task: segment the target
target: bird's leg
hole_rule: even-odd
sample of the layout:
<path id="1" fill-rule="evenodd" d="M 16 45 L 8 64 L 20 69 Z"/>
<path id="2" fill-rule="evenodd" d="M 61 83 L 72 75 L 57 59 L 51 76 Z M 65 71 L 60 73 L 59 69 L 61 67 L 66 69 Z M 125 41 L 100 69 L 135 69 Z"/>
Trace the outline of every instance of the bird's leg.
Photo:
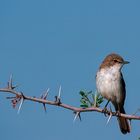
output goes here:
<path id="1" fill-rule="evenodd" d="M 120 114 L 121 114 L 119 110 L 118 109 L 115 113 L 116 116 L 120 116 Z"/>
<path id="2" fill-rule="evenodd" d="M 120 116 L 121 112 L 120 114 L 120 109 L 119 105 L 117 105 L 118 107 L 116 110 L 116 111 L 115 115 L 118 116 Z"/>
<path id="3" fill-rule="evenodd" d="M 108 100 L 105 106 L 102 111 L 104 113 L 105 117 L 108 112 L 107 107 L 110 101 L 111 100 Z"/>

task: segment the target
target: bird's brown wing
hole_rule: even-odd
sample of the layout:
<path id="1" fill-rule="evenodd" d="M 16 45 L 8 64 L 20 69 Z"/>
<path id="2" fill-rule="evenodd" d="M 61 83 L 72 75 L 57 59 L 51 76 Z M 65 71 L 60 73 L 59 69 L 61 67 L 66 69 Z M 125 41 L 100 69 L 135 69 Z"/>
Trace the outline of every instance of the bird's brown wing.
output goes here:
<path id="1" fill-rule="evenodd" d="M 121 84 L 121 91 L 122 89 L 121 94 L 122 94 L 121 97 L 121 106 L 123 106 L 125 101 L 126 94 L 126 90 L 125 86 L 126 88 L 125 82 L 123 78 L 122 72 L 121 74 L 121 82 L 120 80 Z"/>

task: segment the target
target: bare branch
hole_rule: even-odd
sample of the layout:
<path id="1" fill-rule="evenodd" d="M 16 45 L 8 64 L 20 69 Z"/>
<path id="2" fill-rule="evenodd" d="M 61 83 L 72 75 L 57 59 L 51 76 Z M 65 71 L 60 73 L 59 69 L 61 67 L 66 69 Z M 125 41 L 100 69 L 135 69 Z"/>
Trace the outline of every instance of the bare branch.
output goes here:
<path id="1" fill-rule="evenodd" d="M 54 101 L 48 100 L 47 97 L 48 93 L 48 89 L 47 91 L 42 98 L 39 98 L 22 95 L 24 94 L 21 92 L 16 91 L 14 88 L 4 88 L 0 88 L 0 92 L 11 94 L 13 94 L 17 97 L 8 97 L 8 99 L 13 99 L 14 101 L 14 98 L 18 99 L 18 101 L 21 101 L 20 103 L 19 109 L 18 113 L 21 109 L 21 105 L 22 107 L 23 101 L 20 100 L 22 99 L 40 103 L 44 104 L 43 105 L 45 110 L 46 110 L 45 104 L 56 106 L 58 106 L 72 111 L 77 113 L 77 111 L 79 115 L 80 114 L 83 112 L 96 112 L 103 113 L 103 109 L 99 108 L 94 106 L 95 107 L 84 108 L 76 107 L 66 104 L 60 102 L 60 100 L 61 86 L 59 89 L 59 96 L 56 96 L 56 100 Z M 117 112 L 108 111 L 107 110 L 107 114 L 110 116 L 108 120 L 109 121 L 112 116 L 117 116 L 118 118 L 118 116 L 126 118 L 132 120 L 140 120 L 140 116 L 136 116 L 134 113 L 134 115 L 124 114 L 120 113 L 119 115 L 115 113 Z M 12 86 L 12 78 L 10 78 L 10 82 L 9 83 L 10 87 Z"/>

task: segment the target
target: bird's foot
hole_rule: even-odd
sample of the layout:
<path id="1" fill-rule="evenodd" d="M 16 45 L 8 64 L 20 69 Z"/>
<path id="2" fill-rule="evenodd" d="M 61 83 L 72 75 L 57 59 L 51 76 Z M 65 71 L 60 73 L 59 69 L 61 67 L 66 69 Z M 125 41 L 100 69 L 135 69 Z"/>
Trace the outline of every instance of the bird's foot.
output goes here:
<path id="1" fill-rule="evenodd" d="M 120 111 L 116 111 L 115 115 L 118 116 L 120 116 L 121 112 L 120 114 Z"/>

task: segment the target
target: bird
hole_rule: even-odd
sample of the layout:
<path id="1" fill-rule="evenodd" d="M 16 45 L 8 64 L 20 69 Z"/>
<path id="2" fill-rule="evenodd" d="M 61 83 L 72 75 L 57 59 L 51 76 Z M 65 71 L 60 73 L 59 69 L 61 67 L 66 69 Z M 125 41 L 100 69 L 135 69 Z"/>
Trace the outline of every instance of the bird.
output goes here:
<path id="1" fill-rule="evenodd" d="M 98 93 L 104 98 L 108 100 L 108 101 L 105 107 L 107 107 L 107 106 L 110 101 L 113 105 L 116 111 L 116 112 L 125 114 L 124 103 L 125 103 L 126 93 L 126 87 L 125 83 L 121 70 L 124 65 L 129 63 L 129 62 L 124 60 L 120 55 L 115 53 L 110 53 L 112 54 L 107 55 L 101 64 L 97 72 L 96 77 L 96 88 Z M 130 132 L 130 124 L 128 120 L 128 119 L 118 116 L 117 118 L 120 129 L 123 134 L 131 133 Z"/>

